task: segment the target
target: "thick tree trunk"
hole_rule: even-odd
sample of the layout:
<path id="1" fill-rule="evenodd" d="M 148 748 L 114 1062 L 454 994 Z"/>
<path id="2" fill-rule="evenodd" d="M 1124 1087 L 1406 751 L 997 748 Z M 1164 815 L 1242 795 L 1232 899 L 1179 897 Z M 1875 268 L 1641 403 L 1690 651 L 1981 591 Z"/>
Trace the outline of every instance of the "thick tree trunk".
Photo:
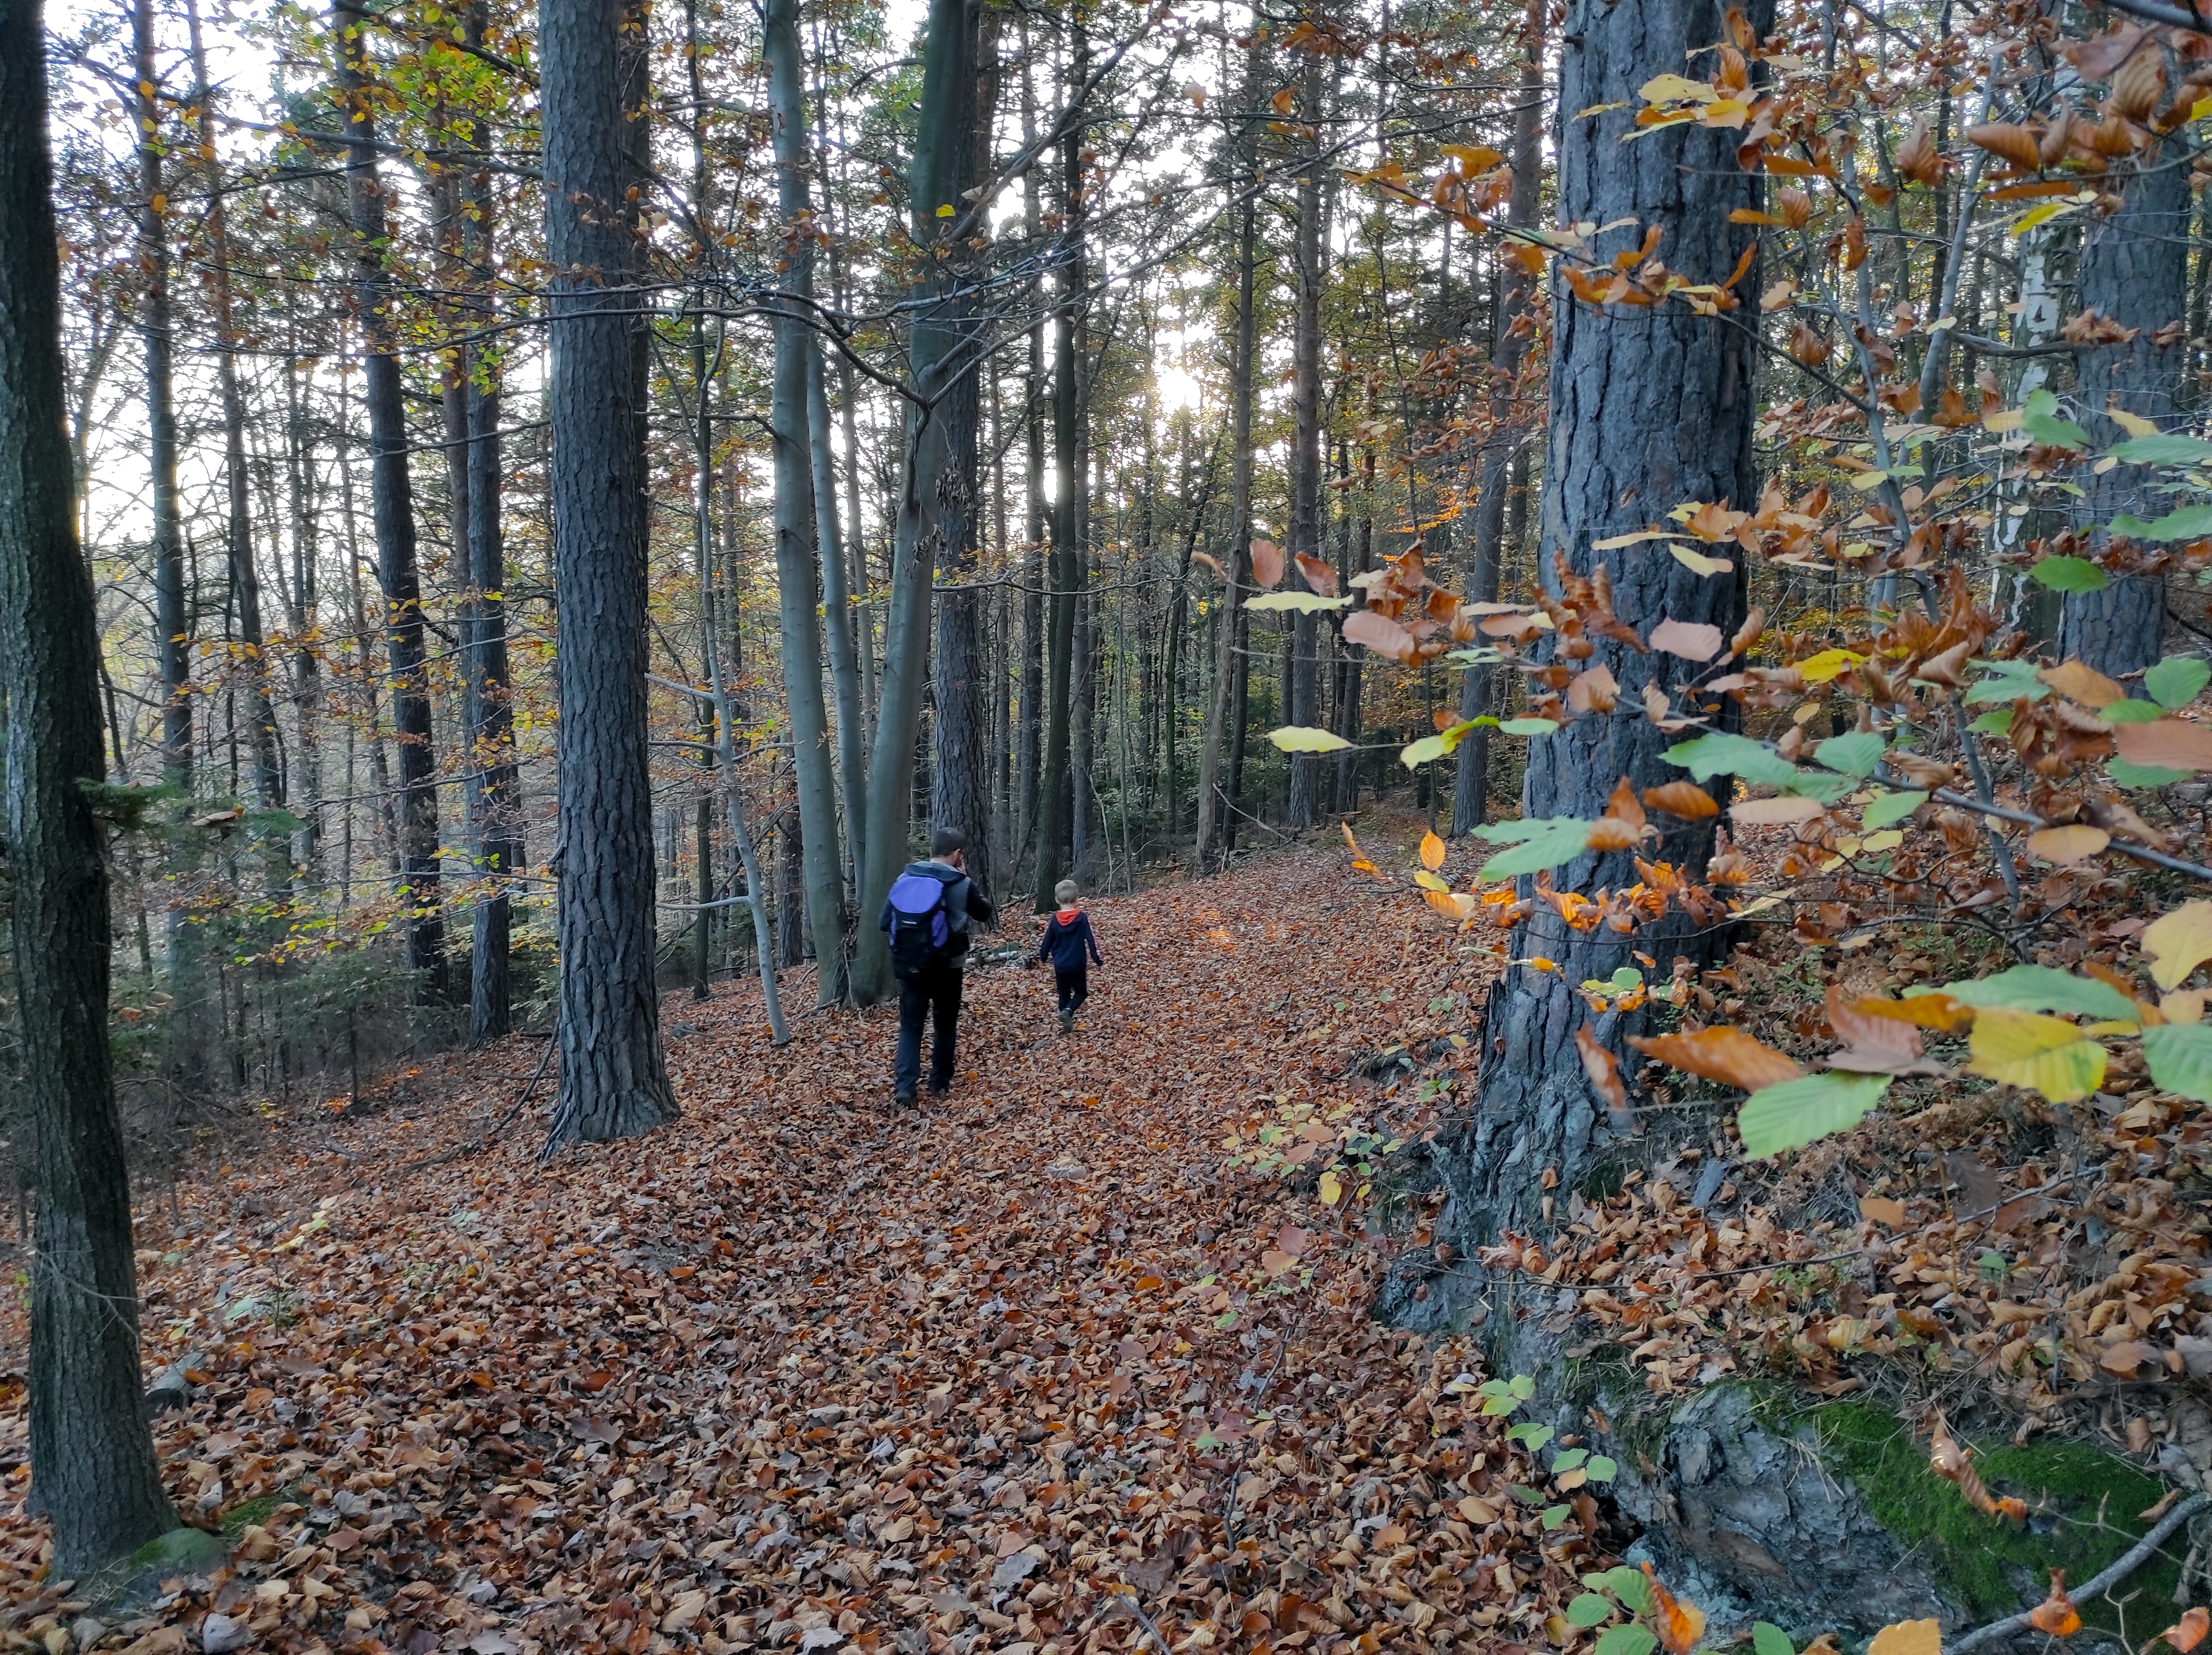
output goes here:
<path id="1" fill-rule="evenodd" d="M 1295 565 L 1295 554 L 1322 558 L 1321 476 L 1322 460 L 1321 398 L 1322 297 L 1326 275 L 1321 155 L 1325 82 L 1321 53 L 1307 54 L 1300 92 L 1300 118 L 1312 135 L 1298 183 L 1296 252 L 1297 297 L 1293 335 L 1293 425 L 1288 532 L 1292 561 L 1285 579 L 1287 589 L 1302 591 L 1305 585 Z M 1319 621 L 1316 614 L 1300 613 L 1291 627 L 1291 659 L 1283 723 L 1309 727 L 1319 721 Z M 1285 824 L 1295 832 L 1311 826 L 1317 814 L 1320 773 L 1318 756 L 1309 753 L 1291 755 Z"/>
<path id="2" fill-rule="evenodd" d="M 857 901 L 865 821 L 866 764 L 865 726 L 853 596 L 843 531 L 839 521 L 830 421 L 820 341 L 810 330 L 807 337 L 807 386 L 811 458 L 830 678 L 836 710 L 838 777 L 843 801 L 842 825 L 846 841 L 843 864 L 847 901 Z M 857 536 L 857 518 L 851 530 Z"/>
<path id="3" fill-rule="evenodd" d="M 2100 448 L 2126 434 L 2104 412 L 2111 405 L 2172 427 L 2181 413 L 2182 373 L 2187 353 L 2183 337 L 2191 205 L 2188 171 L 2179 135 L 2152 144 L 2107 175 L 2104 187 L 2119 192 L 2124 205 L 2109 216 L 2088 214 L 2080 266 L 2081 306 L 2137 331 L 2128 343 L 2093 346 L 2078 356 L 2078 409 Z M 2140 672 L 2160 657 L 2166 605 L 2163 575 L 2122 573 L 2098 591 L 2065 594 L 2059 634 L 2060 658 L 2075 658 L 2113 678 Z M 2081 507 L 2081 518 L 2100 534 L 2119 512 L 2157 517 L 2168 509 L 2149 488 L 2157 477 L 2150 468 L 2123 465 L 2083 480 L 2088 493 Z"/>
<path id="4" fill-rule="evenodd" d="M 1528 310 L 1532 277 L 1500 250 L 1497 258 L 1500 282 L 1510 283 L 1498 306 L 1492 357 L 1489 429 L 1483 451 L 1474 526 L 1469 543 L 1466 599 L 1474 603 L 1494 602 L 1499 592 L 1506 497 L 1512 462 L 1522 436 L 1516 387 L 1528 339 L 1518 324 Z M 1526 232 L 1536 223 L 1541 179 L 1540 112 L 1543 100 L 1545 0 L 1530 0 L 1522 29 L 1522 63 L 1515 118 L 1511 184 L 1506 221 L 1509 226 Z M 1485 725 L 1474 731 L 1458 749 L 1451 833 L 1462 837 L 1486 819 L 1492 731 Z M 1463 677 L 1459 716 L 1463 722 L 1489 711 L 1492 676 L 1489 666 L 1469 666 Z"/>
<path id="5" fill-rule="evenodd" d="M 623 0 L 542 0 L 539 12 L 547 247 L 551 264 L 551 366 L 548 398 L 554 448 L 551 484 L 560 632 L 559 900 L 561 1094 L 548 1143 L 629 1137 L 677 1118 L 659 1031 L 654 954 L 656 888 L 647 741 L 646 644 L 647 476 L 645 462 L 645 324 L 637 316 L 635 185 L 642 185 L 647 58 Z"/>
<path id="6" fill-rule="evenodd" d="M 106 831 L 87 790 L 104 782 L 94 592 L 74 530 L 74 475 L 67 441 L 56 224 L 52 206 L 44 42 L 39 5 L 0 3 L 0 670 L 7 711 L 6 821 L 22 1073 L 20 1118 L 29 1131 L 35 1220 L 31 1270 L 30 1504 L 53 1524 L 52 1577 L 74 1579 L 174 1527 L 145 1418 L 127 1167 L 112 1087 L 108 1032 L 110 924 Z"/>
<path id="7" fill-rule="evenodd" d="M 434 1006 L 447 1003 L 448 988 L 440 896 L 439 825 L 431 704 L 416 555 L 416 535 L 398 345 L 397 294 L 384 262 L 386 222 L 376 165 L 375 130 L 368 72 L 365 16 L 356 0 L 333 0 L 333 21 L 340 39 L 338 82 L 347 109 L 349 214 L 355 242 L 353 286 L 362 327 L 364 386 L 371 458 L 371 492 L 398 751 L 400 879 L 410 972 L 420 1002 Z"/>
<path id="8" fill-rule="evenodd" d="M 1199 535 L 1202 530 L 1216 476 L 1221 444 L 1217 440 L 1209 450 L 1204 478 L 1194 500 L 1185 489 L 1186 524 L 1170 607 L 1164 679 L 1164 737 L 1165 783 L 1166 836 L 1171 846 L 1182 824 L 1177 738 L 1180 713 L 1179 682 L 1182 668 L 1182 641 L 1188 622 L 1190 571 Z"/>
<path id="9" fill-rule="evenodd" d="M 1559 591 L 1555 559 L 1579 574 L 1607 570 L 1618 618 L 1641 635 L 1662 618 L 1717 625 L 1724 639 L 1737 630 L 1745 605 L 1744 578 L 1700 578 L 1650 544 L 1595 554 L 1591 543 L 1643 526 L 1685 500 L 1749 503 L 1754 495 L 1751 316 L 1731 326 L 1677 305 L 1609 312 L 1579 304 L 1561 283 L 1553 294 L 1556 339 L 1550 377 L 1550 464 L 1543 506 L 1541 573 L 1547 590 Z M 1512 970 L 1492 990 L 1486 1014 L 1479 1107 L 1433 1150 L 1452 1198 L 1449 1228 L 1467 1251 L 1506 1231 L 1542 1231 L 1580 1179 L 1612 1137 L 1577 1054 L 1575 1034 L 1585 1026 L 1634 1073 L 1642 1065 L 1625 1043 L 1640 1014 L 1593 1015 L 1575 985 L 1633 963 L 1632 953 L 1701 963 L 1725 942 L 1723 931 L 1695 933 L 1680 912 L 1631 936 L 1574 931 L 1540 903 L 1511 952 L 1558 961 L 1556 971 Z M 1735 164 L 1735 134 L 1679 127 L 1623 143 L 1633 127 L 1637 89 L 1657 63 L 1674 63 L 1727 34 L 1717 0 L 1645 0 L 1632 7 L 1573 0 L 1565 26 L 1559 107 L 1606 112 L 1565 121 L 1559 148 L 1559 211 L 1565 221 L 1619 224 L 1600 245 L 1601 258 L 1656 226 L 1670 266 L 1693 282 L 1726 282 L 1753 233 L 1729 223 L 1731 210 L 1757 207 L 1762 183 Z M 1588 664 L 1608 666 L 1620 686 L 1619 714 L 1579 718 L 1532 746 L 1522 803 L 1524 817 L 1596 816 L 1622 777 L 1638 788 L 1682 777 L 1662 755 L 1674 739 L 1635 712 L 1647 683 L 1673 693 L 1705 671 L 1665 652 L 1640 653 L 1605 640 Z M 1586 894 L 1636 882 L 1629 854 L 1582 857 L 1557 873 L 1558 888 Z M 1714 839 L 1710 823 L 1668 829 L 1655 854 L 1679 866 L 1701 868 Z M 1431 1294 L 1423 1316 L 1448 1314 L 1444 1294 Z M 1753 8 L 1752 27 L 1764 32 L 1772 9 Z M 1754 270 L 1735 290 L 1758 293 Z"/>
<path id="10" fill-rule="evenodd" d="M 823 693 L 816 511 L 816 452 L 810 425 L 810 378 L 818 389 L 819 362 L 804 312 L 795 304 L 773 318 L 774 357 L 770 419 L 775 488 L 774 518 L 781 628 L 781 656 L 791 724 L 806 909 L 817 963 L 817 1005 L 831 1005 L 844 1000 L 844 888 L 836 797 L 835 767 Z M 785 281 L 799 302 L 811 296 L 812 243 L 806 232 L 808 131 L 804 110 L 796 0 L 769 0 L 764 15 L 763 48 L 769 75 L 779 203 L 787 239 Z M 847 616 L 833 609 L 831 630 L 843 627 Z"/>
<path id="11" fill-rule="evenodd" d="M 964 266 L 955 237 L 964 233 L 959 203 L 973 147 L 975 0 L 932 0 L 926 34 L 922 96 L 910 173 L 911 233 L 924 256 L 909 344 L 909 394 L 895 520 L 884 652 L 867 797 L 866 864 L 852 972 L 853 995 L 863 1005 L 884 997 L 890 982 L 888 947 L 874 920 L 908 855 L 923 684 L 929 646 L 933 573 L 945 545 L 964 533 L 973 480 L 961 470 L 952 394 L 958 380 L 975 374 L 976 361 L 963 322 L 965 305 L 950 295 Z"/>

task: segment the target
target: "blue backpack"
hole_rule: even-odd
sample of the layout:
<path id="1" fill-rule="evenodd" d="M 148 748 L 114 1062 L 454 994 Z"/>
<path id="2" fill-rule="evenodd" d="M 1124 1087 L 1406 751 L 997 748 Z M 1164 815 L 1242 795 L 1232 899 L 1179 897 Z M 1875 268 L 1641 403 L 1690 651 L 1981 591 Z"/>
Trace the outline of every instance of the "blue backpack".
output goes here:
<path id="1" fill-rule="evenodd" d="M 890 946 L 894 975 L 902 981 L 916 981 L 947 962 L 950 957 L 951 926 L 945 900 L 949 882 L 928 875 L 909 871 L 900 876 L 887 894 L 890 911 Z"/>

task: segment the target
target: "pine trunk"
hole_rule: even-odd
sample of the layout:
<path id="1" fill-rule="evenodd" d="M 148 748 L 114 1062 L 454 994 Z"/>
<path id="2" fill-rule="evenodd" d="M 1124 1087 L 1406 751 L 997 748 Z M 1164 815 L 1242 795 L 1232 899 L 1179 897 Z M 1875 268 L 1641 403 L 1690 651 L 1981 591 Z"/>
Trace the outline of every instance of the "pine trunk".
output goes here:
<path id="1" fill-rule="evenodd" d="M 1297 299 L 1293 337 L 1293 426 L 1286 590 L 1304 590 L 1306 585 L 1296 565 L 1296 555 L 1321 559 L 1321 417 L 1322 294 L 1325 279 L 1320 140 L 1324 113 L 1323 58 L 1314 52 L 1307 55 L 1300 91 L 1300 118 L 1314 135 L 1298 183 L 1296 253 Z M 1319 620 L 1313 613 L 1299 613 L 1291 628 L 1291 659 L 1282 723 L 1302 727 L 1314 725 L 1319 719 Z M 1311 826 L 1318 812 L 1319 760 L 1310 752 L 1291 755 L 1285 824 L 1294 832 Z"/>
<path id="2" fill-rule="evenodd" d="M 36 1 L 0 6 L 0 670 L 7 710 L 6 823 L 23 1092 L 16 1107 L 31 1136 L 31 1186 L 36 1206 L 30 1282 L 29 1504 L 53 1524 L 52 1578 L 76 1578 L 174 1527 L 148 1427 L 142 1377 L 128 1172 L 112 1087 L 109 1035 L 110 916 L 106 831 L 88 791 L 104 783 L 94 591 L 74 530 L 75 478 L 68 443 L 41 15 Z"/>
<path id="3" fill-rule="evenodd" d="M 632 185 L 642 185 L 647 56 L 623 0 L 543 0 L 538 12 L 552 348 L 548 401 L 555 455 L 550 476 L 560 628 L 559 904 L 561 1093 L 548 1147 L 572 1140 L 603 1141 L 641 1133 L 678 1117 L 659 1037 L 654 963 L 656 888 L 647 741 L 646 642 L 647 604 L 646 330 L 640 307 Z"/>
<path id="4" fill-rule="evenodd" d="M 1596 554 L 1592 543 L 1640 527 L 1685 501 L 1750 503 L 1754 494 L 1751 341 L 1757 318 L 1705 318 L 1681 305 L 1604 311 L 1579 304 L 1561 282 L 1553 294 L 1556 339 L 1550 377 L 1548 470 L 1543 507 L 1540 575 L 1547 590 L 1559 591 L 1556 561 L 1580 574 L 1607 571 L 1618 618 L 1641 635 L 1663 617 L 1736 631 L 1746 605 L 1742 577 L 1704 579 L 1649 544 Z M 1680 912 L 1631 936 L 1574 931 L 1540 902 L 1511 951 L 1557 961 L 1555 971 L 1510 971 L 1492 991 L 1486 1014 L 1479 1106 L 1433 1149 L 1452 1200 L 1447 1227 L 1467 1252 L 1506 1232 L 1544 1232 L 1564 1201 L 1613 1140 L 1576 1052 L 1576 1033 L 1585 1027 L 1634 1074 L 1642 1062 L 1626 1044 L 1641 1014 L 1594 1015 L 1574 985 L 1634 963 L 1633 954 L 1702 963 L 1726 944 L 1723 931 L 1695 933 Z M 1565 121 L 1559 145 L 1559 211 L 1564 221 L 1618 225 L 1600 245 L 1601 260 L 1656 226 L 1671 265 L 1692 282 L 1726 282 L 1754 233 L 1729 222 L 1732 210 L 1758 207 L 1760 181 L 1735 165 L 1733 133 L 1678 127 L 1623 142 L 1635 128 L 1636 89 L 1653 70 L 1726 35 L 1717 0 L 1645 0 L 1637 7 L 1574 0 L 1565 27 L 1559 107 L 1605 112 Z M 1531 748 L 1521 812 L 1524 817 L 1597 816 L 1622 777 L 1640 788 L 1682 776 L 1662 755 L 1673 740 L 1640 715 L 1579 718 Z M 1613 670 L 1623 710 L 1637 706 L 1647 683 L 1674 692 L 1705 670 L 1664 652 L 1638 653 L 1607 640 L 1591 660 Z M 1636 882 L 1629 854 L 1586 855 L 1558 871 L 1557 888 L 1584 894 Z M 1680 867 L 1702 868 L 1714 840 L 1709 823 L 1669 829 L 1653 854 Z M 1466 1308 L 1448 1292 L 1393 1307 L 1429 1320 Z M 1764 31 L 1771 5 L 1753 8 L 1752 27 Z M 1755 270 L 1735 289 L 1759 292 Z"/>

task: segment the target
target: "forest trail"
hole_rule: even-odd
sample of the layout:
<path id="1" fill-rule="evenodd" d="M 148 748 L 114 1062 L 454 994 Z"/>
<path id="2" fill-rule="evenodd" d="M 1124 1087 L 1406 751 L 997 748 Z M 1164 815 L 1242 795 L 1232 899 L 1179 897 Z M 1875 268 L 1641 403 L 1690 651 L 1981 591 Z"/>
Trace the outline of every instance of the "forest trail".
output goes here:
<path id="1" fill-rule="evenodd" d="M 522 1043 L 422 1070 L 422 1101 L 360 1122 L 289 1128 L 305 1149 L 186 1190 L 182 1234 L 142 1230 L 149 1373 L 192 1354 L 193 1401 L 155 1422 L 179 1507 L 245 1535 L 237 1572 L 100 1640 L 152 1655 L 216 1611 L 269 1650 L 785 1648 L 898 1652 L 1133 1649 L 1152 1635 L 1113 1602 L 1133 1597 L 1173 1648 L 1434 1648 L 1455 1629 L 1531 1637 L 1574 1582 L 1578 1525 L 1545 1534 L 1490 1482 L 1511 1452 L 1470 1400 L 1437 1393 L 1472 1354 L 1398 1337 L 1366 1316 L 1383 1252 L 1311 1194 L 1228 1165 L 1223 1141 L 1276 1100 L 1395 1112 L 1370 1059 L 1407 1046 L 1456 1063 L 1475 984 L 1449 936 L 1401 885 L 1378 887 L 1336 848 L 1283 857 L 1229 876 L 1091 905 L 1108 960 L 1074 1035 L 1056 1032 L 1049 971 L 984 966 L 970 980 L 957 1090 L 939 1106 L 894 1112 L 887 1100 L 894 1013 L 822 1014 L 774 1052 L 750 985 L 663 1004 L 684 1119 L 641 1141 L 565 1152 L 542 1171 L 520 1128 L 480 1153 L 457 1153 L 511 1103 L 537 1050 Z M 10 1516 L 15 1628 L 57 1612 L 19 1505 Z M 21 1382 L 6 1426 L 21 1463 Z"/>

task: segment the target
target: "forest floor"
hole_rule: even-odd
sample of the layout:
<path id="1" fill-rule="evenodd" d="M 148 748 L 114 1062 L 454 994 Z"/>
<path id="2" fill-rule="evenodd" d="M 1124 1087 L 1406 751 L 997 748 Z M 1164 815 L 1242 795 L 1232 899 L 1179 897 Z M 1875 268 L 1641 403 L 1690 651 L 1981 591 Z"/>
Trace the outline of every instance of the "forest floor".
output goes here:
<path id="1" fill-rule="evenodd" d="M 394 1071 L 363 1100 L 269 1108 L 264 1137 L 139 1215 L 147 1370 L 190 1386 L 154 1428 L 179 1513 L 233 1543 L 227 1567 L 165 1579 L 151 1609 L 101 1615 L 46 1573 L 42 1526 L 27 1515 L 21 1299 L 0 1324 L 0 1646 L 308 1652 L 751 1650 L 800 1655 L 1266 1655 L 1565 1648 L 1588 1639 L 1560 1611 L 1617 1547 L 1570 1434 L 1540 1458 L 1484 1410 L 1474 1339 L 1400 1336 L 1370 1314 L 1386 1272 L 1417 1284 L 1459 1266 L 1430 1231 L 1436 1197 L 1371 1179 L 1390 1140 L 1419 1135 L 1468 1096 L 1498 932 L 1456 936 L 1408 883 L 1421 823 L 1403 815 L 1362 828 L 1375 874 L 1340 845 L 1276 853 L 1227 876 L 1091 904 L 1107 961 L 1075 1033 L 1057 1031 L 1050 972 L 988 959 L 970 971 L 956 1089 L 916 1110 L 890 1103 L 893 1009 L 799 1014 L 790 1045 L 771 1048 L 755 981 L 662 1004 L 682 1120 L 644 1139 L 537 1158 L 550 1098 L 516 1106 L 544 1048 L 526 1039 Z M 1785 1379 L 1816 1402 L 1866 1390 L 1881 1411 L 1984 1442 L 2087 1439 L 2153 1483 L 2212 1478 L 2212 1313 L 2196 1307 L 2205 1284 L 2212 1125 L 2117 1052 L 2101 1091 L 2074 1112 L 1941 1072 L 1899 1082 L 1893 1108 L 1776 1167 L 1744 1167 L 1725 1125 L 1737 1094 L 1659 1080 L 1638 1121 L 1643 1161 L 1597 1203 L 1571 1191 L 1551 1258 L 1509 1238 L 1484 1261 L 1566 1295 L 1660 1406 L 1737 1373 Z M 1981 968 L 1911 931 L 1822 951 L 1772 924 L 1702 985 L 1698 1006 L 1807 1058 L 1832 1042 L 1823 993 L 1885 993 Z M 2133 970 L 2138 917 L 2077 927 L 2044 963 Z M 1916 1450 L 1895 1474 L 1980 1522 Z M 2172 1495 L 2118 1527 L 2091 1513 L 2099 1545 L 2124 1545 Z M 1037 922 L 1020 915 L 986 954 L 1033 948 Z M 1461 882 L 1482 852 L 1462 845 L 1444 866 Z"/>
<path id="2" fill-rule="evenodd" d="M 43 1571 L 40 1527 L 26 1518 L 20 1317 L 0 1440 L 16 1501 L 0 1519 L 10 1646 L 363 1652 L 744 1649 L 1020 1655 L 1139 1647 L 1429 1648 L 1480 1628 L 1498 1649 L 1542 1633 L 1596 1543 L 1595 1506 L 1547 1532 L 1504 1492 L 1509 1451 L 1458 1377 L 1473 1352 L 1394 1334 L 1367 1314 L 1387 1243 L 1313 1192 L 1318 1178 L 1256 1178 L 1224 1144 L 1260 1118 L 1336 1114 L 1340 1139 L 1469 1067 L 1481 967 L 1411 895 L 1352 873 L 1342 848 L 1278 856 L 1226 876 L 1091 904 L 1107 961 L 1074 1034 L 1055 1028 L 1051 973 L 1003 963 L 972 972 L 951 1096 L 900 1112 L 887 1100 L 894 1011 L 817 1013 L 771 1050 L 754 982 L 663 1003 L 682 1121 L 641 1141 L 566 1150 L 540 1167 L 532 1114 L 495 1136 L 542 1049 L 528 1042 L 423 1063 L 363 1112 L 271 1121 L 268 1143 L 141 1221 L 148 1369 L 188 1368 L 189 1405 L 156 1416 L 157 1446 L 180 1513 L 236 1543 L 230 1570 L 168 1580 L 155 1608 L 102 1625 Z"/>

